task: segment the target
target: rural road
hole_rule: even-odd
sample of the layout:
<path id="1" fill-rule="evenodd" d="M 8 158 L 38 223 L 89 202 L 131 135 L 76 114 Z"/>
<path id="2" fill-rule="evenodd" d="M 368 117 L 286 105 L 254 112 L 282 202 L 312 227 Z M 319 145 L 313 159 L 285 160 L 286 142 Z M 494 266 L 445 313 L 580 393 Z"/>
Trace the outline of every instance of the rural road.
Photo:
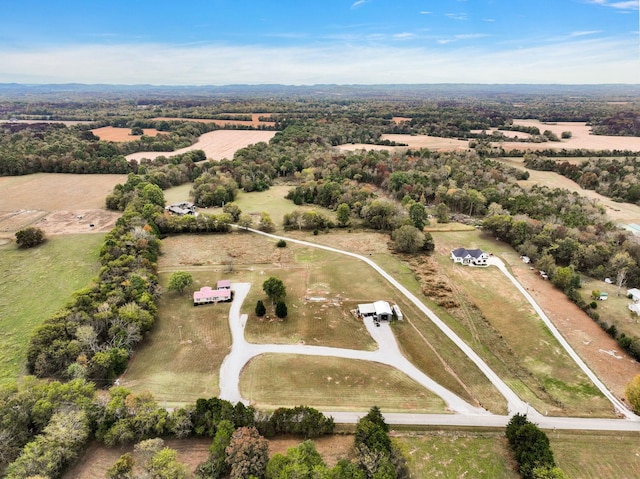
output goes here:
<path id="1" fill-rule="evenodd" d="M 275 239 L 280 239 L 353 257 L 367 263 L 410 300 L 432 321 L 475 363 L 507 400 L 509 416 L 494 415 L 480 408 L 476 408 L 436 383 L 421 372 L 401 354 L 389 325 L 383 323 L 379 329 L 365 321 L 367 328 L 380 348 L 375 351 L 365 351 L 315 346 L 293 345 L 253 344 L 244 340 L 244 329 L 247 319 L 247 315 L 240 315 L 240 308 L 250 288 L 248 283 L 233 284 L 236 295 L 232 304 L 229 316 L 233 342 L 231 351 L 222 364 L 220 374 L 220 397 L 234 402 L 243 401 L 239 389 L 239 380 L 242 369 L 250 359 L 260 354 L 279 353 L 330 356 L 373 361 L 394 366 L 442 398 L 455 415 L 396 413 L 387 413 L 384 418 L 391 424 L 416 424 L 503 427 L 514 413 L 526 414 L 541 427 L 562 429 L 640 431 L 640 418 L 627 409 L 599 380 L 573 350 L 533 299 L 509 272 L 501 261 L 495 259 L 493 263 L 514 283 L 539 314 L 545 323 L 581 368 L 593 381 L 626 419 L 604 419 L 551 417 L 543 416 L 518 397 L 473 350 L 416 297 L 369 258 L 350 252 L 301 240 L 271 234 L 252 229 L 246 230 Z M 339 422 L 356 422 L 364 413 L 326 412 Z"/>

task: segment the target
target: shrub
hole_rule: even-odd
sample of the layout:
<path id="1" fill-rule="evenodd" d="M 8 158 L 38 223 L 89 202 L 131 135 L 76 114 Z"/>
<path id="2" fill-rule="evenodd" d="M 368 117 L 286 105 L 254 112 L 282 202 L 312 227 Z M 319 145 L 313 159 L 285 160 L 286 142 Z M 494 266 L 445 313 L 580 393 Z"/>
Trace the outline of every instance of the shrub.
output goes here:
<path id="1" fill-rule="evenodd" d="M 275 313 L 277 317 L 283 319 L 287 317 L 288 311 L 286 304 L 286 303 L 282 302 L 278 302 L 275 309 Z"/>
<path id="2" fill-rule="evenodd" d="M 258 301 L 255 308 L 255 314 L 259 317 L 263 317 L 266 313 L 266 308 L 262 300 L 258 300 Z"/>
<path id="3" fill-rule="evenodd" d="M 33 227 L 28 227 L 15 232 L 16 240 L 17 244 L 22 248 L 31 248 L 36 246 L 40 244 L 46 240 L 45 236 L 44 231 L 39 228 Z"/>
<path id="4" fill-rule="evenodd" d="M 287 245 L 286 241 L 282 239 L 276 243 L 276 246 L 279 248 L 285 248 Z"/>

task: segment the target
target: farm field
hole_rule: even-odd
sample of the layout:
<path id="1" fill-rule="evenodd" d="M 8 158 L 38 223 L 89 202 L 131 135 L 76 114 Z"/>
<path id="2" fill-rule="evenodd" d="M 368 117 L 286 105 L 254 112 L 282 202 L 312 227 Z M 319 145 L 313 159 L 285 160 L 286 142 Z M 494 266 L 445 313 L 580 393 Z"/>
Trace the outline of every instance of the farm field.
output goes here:
<path id="1" fill-rule="evenodd" d="M 134 135 L 131 134 L 131 128 L 121 128 L 110 126 L 103 127 L 90 130 L 103 141 L 124 142 L 135 141 L 140 139 L 140 136 Z M 145 128 L 142 133 L 146 136 L 154 137 L 161 133 L 154 128 Z"/>
<path id="2" fill-rule="evenodd" d="M 261 142 L 267 142 L 275 135 L 276 131 L 248 130 L 216 130 L 201 135 L 196 143 L 190 146 L 176 150 L 172 152 L 137 152 L 126 156 L 127 160 L 134 160 L 139 161 L 144 158 L 152 160 L 160 156 L 171 156 L 195 150 L 203 150 L 207 158 L 214 160 L 231 159 L 236 151 L 251 144 L 255 144 Z"/>
<path id="3" fill-rule="evenodd" d="M 0 384 L 13 379 L 25 372 L 26 351 L 32 331 L 46 319 L 64 306 L 73 292 L 89 285 L 91 280 L 99 271 L 98 253 L 104 237 L 101 233 L 91 235 L 76 235 L 52 236 L 44 243 L 33 249 L 22 250 L 17 248 L 15 243 L 0 245 L 0 319 Z"/>
<path id="4" fill-rule="evenodd" d="M 3 193 L 0 197 L 0 237 L 13 236 L 13 232 L 30 225 L 38 226 L 48 234 L 68 234 L 98 232 L 105 232 L 110 230 L 119 216 L 120 212 L 113 212 L 105 210 L 105 199 L 116 184 L 126 182 L 126 175 L 92 175 L 39 173 L 30 175 L 10 177 L 0 177 L 0 189 Z"/>
<path id="5" fill-rule="evenodd" d="M 495 146 L 499 146 L 507 150 L 513 149 L 524 150 L 564 149 L 621 150 L 640 151 L 640 138 L 636 137 L 609 136 L 605 135 L 594 135 L 590 133 L 591 127 L 583 122 L 571 122 L 543 123 L 537 120 L 521 120 L 515 119 L 512 124 L 517 125 L 538 127 L 541 132 L 549 130 L 556 134 L 559 138 L 564 131 L 571 131 L 573 137 L 556 142 L 531 143 L 525 142 L 509 141 L 491 142 Z M 351 151 L 363 149 L 367 150 L 371 149 L 393 151 L 409 148 L 427 148 L 437 150 L 462 150 L 469 149 L 469 141 L 425 135 L 393 134 L 383 134 L 380 140 L 387 140 L 408 145 L 409 146 L 391 146 L 364 144 L 343 144 L 338 147 L 344 150 Z M 524 138 L 528 136 L 526 133 L 506 131 L 501 132 L 506 136 Z"/>
<path id="6" fill-rule="evenodd" d="M 301 355 L 275 354 L 265 354 L 252 359 L 242 372 L 240 386 L 243 396 L 251 398 L 254 405 L 260 409 L 276 409 L 277 407 L 303 404 L 320 409 L 341 410 L 367 410 L 374 403 L 385 411 L 392 412 L 410 411 L 414 413 L 446 413 L 445 404 L 438 396 L 433 394 L 395 368 L 372 362 L 329 357 L 313 357 Z M 273 371 L 278 371 L 277 380 L 274 380 Z"/>
<path id="7" fill-rule="evenodd" d="M 476 479 L 516 479 L 520 477 L 516 470 L 516 465 L 511 459 L 506 439 L 502 433 L 481 433 L 450 430 L 445 431 L 398 435 L 394 438 L 401 446 L 408 460 L 410 469 L 413 477 L 428 478 L 435 477 L 449 479 L 455 479 L 463 477 L 472 477 Z"/>

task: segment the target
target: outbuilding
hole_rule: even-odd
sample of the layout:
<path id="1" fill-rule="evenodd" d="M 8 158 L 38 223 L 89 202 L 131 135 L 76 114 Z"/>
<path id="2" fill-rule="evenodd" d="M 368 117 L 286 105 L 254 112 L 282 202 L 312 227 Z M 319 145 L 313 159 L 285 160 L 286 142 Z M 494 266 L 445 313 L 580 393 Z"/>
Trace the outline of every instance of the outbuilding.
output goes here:
<path id="1" fill-rule="evenodd" d="M 385 320 L 388 321 L 392 319 L 393 313 L 391 307 L 388 302 L 384 301 L 378 301 L 371 303 L 359 304 L 357 310 L 358 314 L 364 318 L 372 318 L 377 321 Z"/>
<path id="2" fill-rule="evenodd" d="M 627 290 L 627 296 L 631 298 L 634 302 L 640 302 L 640 290 L 636 288 L 632 288 L 632 289 Z"/>

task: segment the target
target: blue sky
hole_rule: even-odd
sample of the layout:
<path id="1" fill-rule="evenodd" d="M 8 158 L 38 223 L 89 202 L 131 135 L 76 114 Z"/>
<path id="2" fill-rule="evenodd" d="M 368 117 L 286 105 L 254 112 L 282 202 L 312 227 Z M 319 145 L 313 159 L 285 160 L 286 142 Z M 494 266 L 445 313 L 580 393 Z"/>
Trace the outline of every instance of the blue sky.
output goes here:
<path id="1" fill-rule="evenodd" d="M 209 85 L 278 83 L 282 84 L 487 83 L 640 83 L 639 0 L 185 0 L 181 2 L 174 0 L 0 0 L 0 82 L 43 83 L 89 83 L 183 85 Z"/>

